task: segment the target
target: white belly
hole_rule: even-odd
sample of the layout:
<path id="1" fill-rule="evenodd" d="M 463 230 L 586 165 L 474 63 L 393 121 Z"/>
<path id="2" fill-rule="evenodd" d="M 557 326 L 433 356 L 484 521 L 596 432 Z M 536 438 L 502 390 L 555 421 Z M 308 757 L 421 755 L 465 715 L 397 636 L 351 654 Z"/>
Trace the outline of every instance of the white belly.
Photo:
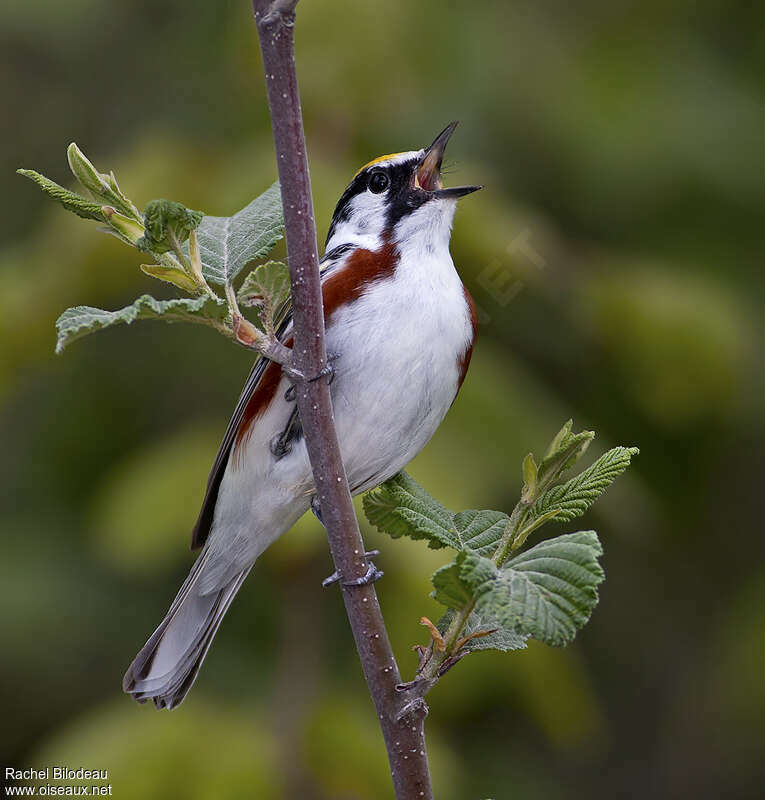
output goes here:
<path id="1" fill-rule="evenodd" d="M 367 294 L 351 305 L 335 312 L 327 337 L 328 351 L 339 354 L 335 364 L 336 375 L 332 386 L 333 404 L 341 451 L 351 487 L 356 493 L 375 486 L 400 470 L 425 446 L 447 413 L 458 389 L 458 359 L 467 346 L 470 333 L 468 314 L 461 284 L 457 278 L 454 292 L 414 292 L 405 277 L 397 276 L 372 285 Z"/>
<path id="2" fill-rule="evenodd" d="M 441 256 L 430 270 L 425 263 L 409 271 L 401 264 L 394 275 L 371 284 L 358 300 L 333 312 L 327 331 L 327 351 L 336 356 L 331 391 L 340 447 L 351 488 L 355 494 L 373 487 L 405 467 L 427 443 L 451 406 L 458 388 L 459 360 L 472 341 L 472 329 L 464 289 L 447 253 L 448 263 Z M 308 509 L 314 486 L 304 438 L 295 441 L 290 452 L 276 460 L 269 443 L 284 430 L 295 404 L 283 399 L 289 384 L 284 379 L 271 406 L 254 424 L 242 451 L 230 462 L 222 482 L 208 546 L 211 551 L 206 586 L 222 585 L 229 575 L 249 565 Z"/>

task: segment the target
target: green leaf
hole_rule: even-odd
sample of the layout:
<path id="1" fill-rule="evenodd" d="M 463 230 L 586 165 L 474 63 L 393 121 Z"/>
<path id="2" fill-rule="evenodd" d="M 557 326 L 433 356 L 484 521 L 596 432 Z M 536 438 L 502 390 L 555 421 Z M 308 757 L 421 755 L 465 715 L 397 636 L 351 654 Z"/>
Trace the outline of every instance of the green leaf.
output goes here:
<path id="1" fill-rule="evenodd" d="M 363 508 L 369 522 L 395 539 L 405 535 L 417 540 L 423 539 L 428 540 L 430 547 L 435 549 L 452 545 L 455 540 L 454 523 L 454 515 L 431 496 L 413 479 L 407 473 L 402 471 L 384 483 L 375 490 L 366 494 L 363 499 Z"/>
<path id="2" fill-rule="evenodd" d="M 149 202 L 144 212 L 144 235 L 135 245 L 144 252 L 163 253 L 180 249 L 180 245 L 188 239 L 190 231 L 197 228 L 200 224 L 204 216 L 203 212 L 191 210 L 178 202 L 164 199 L 157 199 Z"/>
<path id="3" fill-rule="evenodd" d="M 522 546 L 531 533 L 549 521 L 558 516 L 560 509 L 554 508 L 541 514 L 537 517 L 531 517 L 531 522 L 524 527 L 514 536 L 512 544 L 512 550 L 516 550 Z"/>
<path id="4" fill-rule="evenodd" d="M 240 303 L 247 306 L 259 305 L 264 297 L 271 298 L 276 307 L 286 301 L 290 291 L 290 278 L 288 268 L 283 262 L 269 261 L 260 265 L 248 274 L 237 293 L 237 297 Z"/>
<path id="5" fill-rule="evenodd" d="M 455 562 L 459 568 L 459 578 L 468 587 L 475 591 L 476 587 L 482 587 L 488 582 L 495 580 L 498 574 L 498 569 L 492 560 L 474 553 L 463 552 L 459 554 Z"/>
<path id="6" fill-rule="evenodd" d="M 476 588 L 486 582 L 492 580 L 495 576 L 497 569 L 493 562 L 489 559 L 469 551 L 461 551 L 453 562 L 441 568 L 431 577 L 435 590 L 431 595 L 434 599 L 450 608 L 458 610 L 463 608 L 475 599 Z"/>
<path id="7" fill-rule="evenodd" d="M 157 279 L 170 283 L 187 292 L 194 294 L 198 293 L 198 287 L 195 282 L 188 274 L 177 268 L 161 265 L 153 265 L 141 264 L 140 268 L 146 274 Z"/>
<path id="8" fill-rule="evenodd" d="M 589 467 L 565 483 L 551 488 L 540 497 L 534 505 L 531 512 L 536 519 L 555 509 L 559 510 L 555 518 L 559 521 L 568 522 L 585 513 L 614 480 L 627 469 L 633 456 L 639 454 L 639 449 L 635 447 L 616 447 L 605 453 Z"/>
<path id="9" fill-rule="evenodd" d="M 57 321 L 58 338 L 55 352 L 60 353 L 64 347 L 73 341 L 95 331 L 117 324 L 130 324 L 138 319 L 163 319 L 167 321 L 186 321 L 212 324 L 224 320 L 228 310 L 225 301 L 207 295 L 192 299 L 187 298 L 167 300 L 158 300 L 148 295 L 143 295 L 131 305 L 116 311 L 108 311 L 92 307 L 79 306 L 66 310 Z"/>
<path id="10" fill-rule="evenodd" d="M 583 431 L 579 433 L 572 433 L 573 420 L 568 420 L 553 440 L 546 453 L 537 471 L 537 487 L 541 488 L 555 482 L 562 473 L 571 467 L 582 456 L 589 446 L 595 435 L 593 431 Z"/>
<path id="11" fill-rule="evenodd" d="M 504 627 L 496 620 L 489 617 L 485 617 L 473 612 L 469 616 L 461 636 L 466 637 L 481 631 L 493 631 L 485 636 L 470 639 L 462 646 L 469 651 L 496 650 L 507 652 L 526 648 L 528 636 L 517 633 Z M 441 633 L 445 634 L 455 615 L 454 611 L 450 609 L 441 617 L 436 626 Z"/>
<path id="12" fill-rule="evenodd" d="M 532 501 L 536 494 L 538 468 L 536 464 L 532 453 L 528 453 L 523 462 L 522 469 L 524 481 L 521 496 L 521 502 L 527 503 Z"/>
<path id="13" fill-rule="evenodd" d="M 506 530 L 509 519 L 505 513 L 499 511 L 485 510 L 468 510 L 456 514 L 454 518 L 454 531 L 455 537 L 451 546 L 458 550 L 472 550 L 484 555 L 493 554 L 499 541 Z"/>
<path id="14" fill-rule="evenodd" d="M 246 265 L 253 260 L 264 258 L 283 236 L 284 226 L 279 183 L 275 183 L 232 217 L 219 217 L 205 216 L 196 231 L 202 260 L 203 275 L 209 282 L 221 285 L 232 283 Z"/>
<path id="15" fill-rule="evenodd" d="M 457 610 L 464 608 L 468 603 L 474 600 L 475 588 L 494 578 L 497 571 L 496 567 L 491 560 L 469 550 L 462 550 L 457 556 L 454 561 L 436 571 L 432 577 L 432 581 L 435 588 L 432 597 L 447 607 Z"/>
<path id="16" fill-rule="evenodd" d="M 247 275 L 237 294 L 238 302 L 244 306 L 257 307 L 263 328 L 268 332 L 273 332 L 276 326 L 275 318 L 290 296 L 290 277 L 288 267 L 283 262 L 269 261 L 260 265 Z"/>
<path id="17" fill-rule="evenodd" d="M 102 206 L 102 213 L 109 226 L 107 232 L 114 234 L 117 238 L 134 246 L 138 246 L 145 232 L 144 225 L 133 218 L 120 213 L 110 206 Z"/>
<path id="18" fill-rule="evenodd" d="M 91 219 L 103 222 L 105 218 L 100 203 L 95 203 L 75 193 L 68 190 L 44 176 L 32 170 L 24 169 L 18 169 L 17 173 L 33 180 L 48 196 L 61 203 L 65 209 L 72 212 L 85 219 Z"/>
<path id="19" fill-rule="evenodd" d="M 598 561 L 602 548 L 594 531 L 587 531 L 561 536 L 541 543 L 512 559 L 499 570 L 491 560 L 474 553 L 459 554 L 459 579 L 472 593 L 476 602 L 475 610 L 479 615 L 497 620 L 503 627 L 520 634 L 526 634 L 552 645 L 559 646 L 569 643 L 589 618 L 598 600 L 597 587 L 604 578 L 604 573 Z"/>
<path id="20" fill-rule="evenodd" d="M 435 600 L 451 609 L 460 610 L 473 600 L 470 586 L 466 585 L 460 578 L 460 565 L 455 561 L 438 569 L 432 576 L 432 581 L 434 588 L 432 595 Z"/>
<path id="21" fill-rule="evenodd" d="M 108 174 L 98 172 L 94 166 L 74 142 L 69 145 L 67 152 L 67 157 L 70 168 L 73 174 L 84 188 L 86 188 L 100 205 L 109 205 L 134 220 L 140 216 L 136 208 L 120 189 L 113 172 Z"/>
<path id="22" fill-rule="evenodd" d="M 406 536 L 416 540 L 428 540 L 430 548 L 437 549 L 447 546 L 459 551 L 469 549 L 484 553 L 492 552 L 505 530 L 508 518 L 503 512 L 469 510 L 454 514 L 443 506 L 410 476 L 402 471 L 363 498 L 363 507 L 368 520 L 380 530 L 395 538 Z"/>

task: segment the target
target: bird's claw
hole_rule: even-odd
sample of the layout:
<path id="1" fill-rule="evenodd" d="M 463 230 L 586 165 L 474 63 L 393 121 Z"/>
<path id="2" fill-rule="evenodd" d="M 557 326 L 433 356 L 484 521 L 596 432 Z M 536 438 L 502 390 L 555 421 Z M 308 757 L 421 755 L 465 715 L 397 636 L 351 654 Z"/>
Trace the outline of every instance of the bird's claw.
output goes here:
<path id="1" fill-rule="evenodd" d="M 332 363 L 328 360 L 324 367 L 320 370 L 319 374 L 312 378 L 308 379 L 308 382 L 315 382 L 325 377 L 328 378 L 328 384 L 331 384 L 334 379 L 335 372 Z"/>
<path id="2" fill-rule="evenodd" d="M 306 378 L 301 374 L 294 371 L 287 374 L 288 378 L 292 381 L 292 385 L 285 391 L 284 398 L 287 402 L 295 402 L 297 393 L 296 384 L 304 380 L 309 383 L 315 382 L 323 378 L 328 378 L 328 385 L 334 381 L 335 373 L 333 362 L 338 358 L 337 354 L 331 353 L 327 353 L 327 362 L 318 374 L 312 378 Z"/>
<path id="3" fill-rule="evenodd" d="M 378 569 L 370 560 L 368 564 L 368 568 L 365 575 L 355 579 L 347 581 L 342 581 L 342 586 L 347 587 L 361 586 L 370 584 L 383 577 L 384 572 Z M 327 587 L 341 581 L 341 577 L 338 571 L 336 571 L 322 581 L 322 587 Z M 372 550 L 364 553 L 365 558 L 368 560 L 379 555 L 379 550 Z"/>
<path id="4" fill-rule="evenodd" d="M 340 576 L 338 571 L 336 571 L 326 578 L 322 580 L 322 587 L 326 588 L 332 585 L 340 580 Z"/>
<path id="5" fill-rule="evenodd" d="M 365 575 L 359 578 L 352 580 L 343 582 L 342 585 L 345 587 L 364 586 L 375 582 L 384 576 L 384 572 L 380 570 L 370 561 Z"/>

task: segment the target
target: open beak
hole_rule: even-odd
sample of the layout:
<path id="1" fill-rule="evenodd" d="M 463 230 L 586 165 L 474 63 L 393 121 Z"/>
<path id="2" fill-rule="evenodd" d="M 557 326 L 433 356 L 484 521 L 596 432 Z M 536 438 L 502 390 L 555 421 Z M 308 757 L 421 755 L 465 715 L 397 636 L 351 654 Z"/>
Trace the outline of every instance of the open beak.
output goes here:
<path id="1" fill-rule="evenodd" d="M 458 123 L 454 121 L 445 128 L 425 151 L 415 176 L 415 185 L 420 188 L 442 198 L 459 198 L 483 188 L 479 185 L 443 188 L 440 171 L 444 152 L 447 144 Z"/>

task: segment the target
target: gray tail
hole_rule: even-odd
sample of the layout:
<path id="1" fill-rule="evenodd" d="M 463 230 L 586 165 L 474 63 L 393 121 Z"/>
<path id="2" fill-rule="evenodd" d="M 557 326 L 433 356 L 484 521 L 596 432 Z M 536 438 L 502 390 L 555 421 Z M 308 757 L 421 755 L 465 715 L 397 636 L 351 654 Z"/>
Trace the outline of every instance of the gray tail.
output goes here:
<path id="1" fill-rule="evenodd" d="M 141 703 L 151 699 L 158 709 L 165 708 L 172 709 L 181 703 L 194 682 L 216 632 L 228 608 L 249 572 L 249 568 L 239 573 L 221 589 L 204 594 L 199 591 L 199 580 L 207 558 L 207 551 L 203 551 L 195 563 L 164 619 L 132 662 L 123 679 L 123 690 Z"/>

